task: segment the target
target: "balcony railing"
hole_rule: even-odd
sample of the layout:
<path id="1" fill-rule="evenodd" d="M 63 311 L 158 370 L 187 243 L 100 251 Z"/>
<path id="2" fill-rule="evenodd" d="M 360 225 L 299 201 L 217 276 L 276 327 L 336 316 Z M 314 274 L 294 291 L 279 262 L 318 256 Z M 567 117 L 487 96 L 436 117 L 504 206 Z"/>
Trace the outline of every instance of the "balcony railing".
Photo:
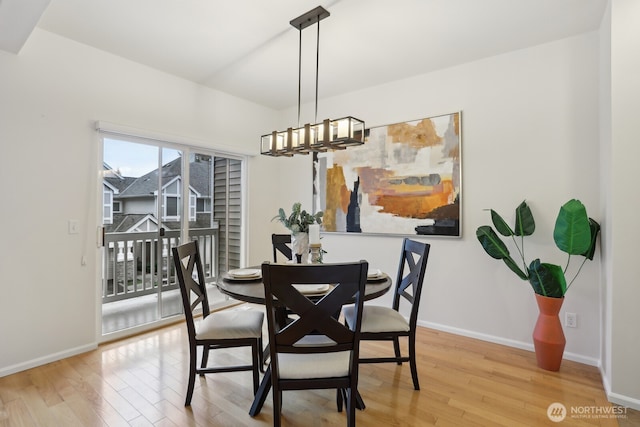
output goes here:
<path id="1" fill-rule="evenodd" d="M 171 252 L 171 248 L 180 244 L 180 231 L 165 231 L 164 236 L 158 238 L 158 232 L 146 232 L 106 233 L 104 241 L 105 249 L 103 272 L 103 278 L 102 303 L 122 300 L 155 293 L 178 289 L 178 285 Z M 218 273 L 218 229 L 217 225 L 211 228 L 189 229 L 189 239 L 198 241 L 206 282 L 214 281 Z"/>

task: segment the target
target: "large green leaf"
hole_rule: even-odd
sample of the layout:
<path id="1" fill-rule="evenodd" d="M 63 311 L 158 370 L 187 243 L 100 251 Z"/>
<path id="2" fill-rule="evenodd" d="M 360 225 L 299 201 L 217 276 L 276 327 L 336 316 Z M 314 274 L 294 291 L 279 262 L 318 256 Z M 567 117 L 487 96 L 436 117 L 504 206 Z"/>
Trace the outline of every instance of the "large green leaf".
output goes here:
<path id="1" fill-rule="evenodd" d="M 527 274 L 520 269 L 510 256 L 508 248 L 492 228 L 486 225 L 478 228 L 476 232 L 477 238 L 488 255 L 495 259 L 502 259 L 509 268 L 521 278 L 525 281 L 528 277 Z"/>
<path id="2" fill-rule="evenodd" d="M 492 209 L 490 210 L 491 214 L 492 222 L 496 228 L 497 232 L 506 237 L 513 236 L 515 233 L 502 217 L 495 211 Z"/>
<path id="3" fill-rule="evenodd" d="M 535 259 L 530 265 L 528 270 L 529 274 L 529 281 L 533 288 L 535 293 L 545 296 L 559 298 L 564 296 L 567 288 L 564 274 L 561 267 L 557 265 L 545 263 L 541 263 L 539 259 Z"/>
<path id="4" fill-rule="evenodd" d="M 524 200 L 516 209 L 515 231 L 515 235 L 520 236 L 528 236 L 533 234 L 535 230 L 535 222 L 531 210 Z"/>
<path id="5" fill-rule="evenodd" d="M 566 203 L 561 207 L 555 224 L 553 236 L 556 244 L 559 249 L 571 255 L 581 255 L 588 252 L 591 246 L 592 240 L 590 222 L 583 204 L 579 200 L 573 199 Z"/>
<path id="6" fill-rule="evenodd" d="M 598 234 L 600 230 L 600 225 L 596 221 L 589 217 L 590 228 L 591 234 L 591 243 L 589 248 L 586 252 L 581 254 L 590 260 L 594 260 L 593 259 L 595 252 L 596 243 Z"/>
<path id="7" fill-rule="evenodd" d="M 529 276 L 524 272 L 522 270 L 514 261 L 514 260 L 510 257 L 503 259 L 504 263 L 519 277 L 523 280 L 528 280 Z"/>
<path id="8" fill-rule="evenodd" d="M 477 228 L 476 235 L 484 250 L 491 256 L 496 259 L 503 259 L 510 256 L 509 251 L 505 244 L 490 226 L 485 225 Z"/>

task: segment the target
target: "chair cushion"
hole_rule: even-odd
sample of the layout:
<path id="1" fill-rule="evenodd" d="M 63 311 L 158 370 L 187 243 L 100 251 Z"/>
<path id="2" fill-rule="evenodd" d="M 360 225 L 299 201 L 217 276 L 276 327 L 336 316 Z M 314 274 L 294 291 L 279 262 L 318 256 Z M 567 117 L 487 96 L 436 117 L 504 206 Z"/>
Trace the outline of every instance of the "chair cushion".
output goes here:
<path id="1" fill-rule="evenodd" d="M 201 321 L 196 327 L 196 339 L 200 340 L 211 339 L 252 338 L 261 338 L 264 312 L 249 310 L 223 310 L 212 313 Z"/>
<path id="2" fill-rule="evenodd" d="M 350 351 L 337 352 L 316 354 L 303 354 L 281 353 L 278 355 L 279 367 L 279 377 L 286 379 L 298 379 L 325 378 L 345 376 L 349 374 Z M 300 347 L 319 346 L 327 346 L 336 345 L 335 341 L 323 335 L 307 335 L 293 345 Z"/>
<path id="3" fill-rule="evenodd" d="M 411 329 L 406 319 L 397 311 L 387 307 L 368 305 L 364 305 L 362 316 L 361 332 L 368 332 L 372 333 L 383 332 L 407 332 Z M 343 313 L 348 325 L 353 325 L 354 321 L 355 311 L 353 306 L 347 306 L 343 308 Z"/>
<path id="4" fill-rule="evenodd" d="M 283 379 L 301 379 L 322 378 L 341 377 L 349 375 L 350 350 L 349 351 L 336 352 L 311 354 L 278 353 L 279 378 Z"/>

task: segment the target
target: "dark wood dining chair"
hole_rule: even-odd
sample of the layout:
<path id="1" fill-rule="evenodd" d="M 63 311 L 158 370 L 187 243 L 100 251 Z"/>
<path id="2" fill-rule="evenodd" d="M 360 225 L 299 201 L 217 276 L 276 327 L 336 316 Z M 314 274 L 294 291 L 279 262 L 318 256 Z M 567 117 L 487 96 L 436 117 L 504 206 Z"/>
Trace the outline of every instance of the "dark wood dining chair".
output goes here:
<path id="1" fill-rule="evenodd" d="M 276 263 L 278 262 L 278 254 L 283 255 L 287 260 L 291 261 L 293 258 L 291 244 L 291 234 L 272 234 L 273 258 L 273 262 Z"/>
<path id="2" fill-rule="evenodd" d="M 366 305 L 363 309 L 361 331 L 361 340 L 386 341 L 392 341 L 395 357 L 361 358 L 359 363 L 378 363 L 395 362 L 400 365 L 404 362 L 409 362 L 415 391 L 420 389 L 416 361 L 416 331 L 419 305 L 426 267 L 431 245 L 404 238 L 393 299 L 392 307 L 384 307 L 372 305 Z M 357 321 L 356 317 L 357 311 L 354 307 L 347 306 L 342 310 L 347 325 L 355 325 Z M 408 357 L 401 354 L 399 339 L 401 337 L 408 337 Z M 410 312 L 408 321 L 399 311 L 403 300 L 410 304 Z"/>
<path id="3" fill-rule="evenodd" d="M 197 242 L 193 241 L 171 249 L 181 293 L 189 341 L 189 376 L 185 407 L 190 405 L 194 389 L 196 374 L 202 375 L 210 373 L 242 371 L 253 371 L 253 389 L 255 394 L 258 388 L 259 380 L 259 370 L 262 365 L 262 328 L 265 314 L 260 311 L 248 311 L 222 310 L 214 313 L 210 312 L 202 264 Z M 233 347 L 251 347 L 251 364 L 208 367 L 208 358 L 210 350 Z M 194 319 L 194 312 L 199 306 L 202 311 L 202 319 L 197 325 Z M 202 355 L 200 369 L 197 365 L 197 347 L 202 347 Z M 193 294 L 196 298 L 191 300 Z"/>
<path id="4" fill-rule="evenodd" d="M 325 389 L 336 389 L 338 410 L 342 411 L 342 403 L 346 401 L 347 426 L 355 426 L 355 413 L 358 377 L 359 330 L 368 266 L 366 261 L 344 264 L 301 264 L 289 265 L 262 263 L 262 273 L 264 286 L 271 362 L 266 374 L 271 376 L 274 426 L 279 426 L 281 421 L 282 392 L 286 390 Z M 342 305 L 355 301 L 353 323 L 349 327 L 338 320 Z M 296 315 L 289 318 L 286 325 L 280 324 L 277 312 L 283 307 Z M 326 295 L 312 296 L 307 292 L 322 292 Z"/>

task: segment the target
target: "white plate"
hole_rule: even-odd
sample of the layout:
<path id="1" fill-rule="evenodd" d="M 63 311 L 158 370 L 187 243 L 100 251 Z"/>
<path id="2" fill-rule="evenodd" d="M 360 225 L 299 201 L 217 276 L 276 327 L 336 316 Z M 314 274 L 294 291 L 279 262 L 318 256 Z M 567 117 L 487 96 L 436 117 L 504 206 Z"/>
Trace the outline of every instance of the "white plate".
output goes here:
<path id="1" fill-rule="evenodd" d="M 261 275 L 261 270 L 259 269 L 235 269 L 237 270 L 232 270 L 228 272 L 229 276 L 236 279 L 242 279 L 247 278 L 245 279 L 254 278 L 259 278 Z"/>
<path id="2" fill-rule="evenodd" d="M 321 294 L 327 292 L 330 288 L 330 284 L 293 284 L 292 286 L 302 294 Z"/>
<path id="3" fill-rule="evenodd" d="M 370 279 L 376 279 L 382 277 L 383 273 L 378 269 L 370 269 L 369 271 L 368 269 L 368 274 L 367 278 Z"/>

